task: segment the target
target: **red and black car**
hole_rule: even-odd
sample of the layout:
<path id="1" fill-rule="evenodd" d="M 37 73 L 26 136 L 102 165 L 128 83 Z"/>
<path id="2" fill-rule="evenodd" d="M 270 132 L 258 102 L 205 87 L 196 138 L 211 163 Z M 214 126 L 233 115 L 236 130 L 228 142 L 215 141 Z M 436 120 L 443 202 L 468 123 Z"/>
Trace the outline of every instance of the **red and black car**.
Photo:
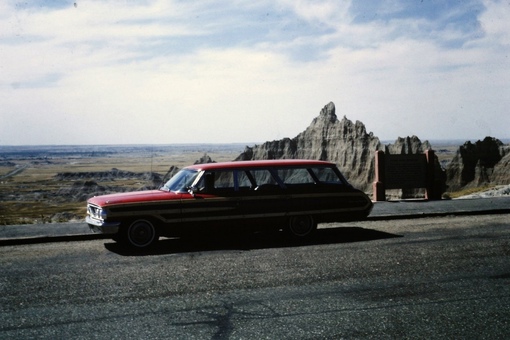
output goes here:
<path id="1" fill-rule="evenodd" d="M 139 249 L 149 247 L 161 236 L 171 237 L 188 236 L 207 233 L 247 231 L 272 228 L 285 230 L 295 238 L 306 238 L 313 234 L 317 227 L 317 223 L 366 219 L 374 204 L 365 193 L 352 187 L 333 163 L 307 160 L 267 160 L 198 164 L 182 169 L 158 190 L 113 194 L 90 198 L 87 203 L 87 222 L 93 230 L 112 235 L 113 239 Z"/>

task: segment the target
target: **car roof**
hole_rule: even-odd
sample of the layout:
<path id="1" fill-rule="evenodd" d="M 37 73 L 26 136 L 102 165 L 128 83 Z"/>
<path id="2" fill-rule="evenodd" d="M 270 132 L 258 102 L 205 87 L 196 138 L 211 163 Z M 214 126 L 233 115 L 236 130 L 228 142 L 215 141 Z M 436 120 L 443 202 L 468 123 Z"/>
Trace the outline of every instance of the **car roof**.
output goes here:
<path id="1" fill-rule="evenodd" d="M 293 159 L 284 159 L 282 160 L 263 160 L 241 161 L 211 163 L 197 164 L 185 167 L 186 169 L 203 170 L 205 171 L 210 170 L 228 169 L 239 168 L 257 168 L 280 167 L 290 167 L 323 166 L 335 166 L 335 164 L 330 162 L 313 160 Z"/>

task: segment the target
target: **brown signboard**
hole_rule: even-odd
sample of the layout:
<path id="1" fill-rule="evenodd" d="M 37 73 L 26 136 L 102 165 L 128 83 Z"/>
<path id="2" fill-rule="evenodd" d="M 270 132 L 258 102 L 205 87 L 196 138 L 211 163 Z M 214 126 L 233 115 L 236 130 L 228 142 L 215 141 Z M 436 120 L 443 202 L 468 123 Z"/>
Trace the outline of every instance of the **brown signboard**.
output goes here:
<path id="1" fill-rule="evenodd" d="M 385 189 L 401 189 L 424 188 L 427 186 L 427 160 L 425 154 L 413 154 L 393 155 L 389 154 L 385 156 Z"/>

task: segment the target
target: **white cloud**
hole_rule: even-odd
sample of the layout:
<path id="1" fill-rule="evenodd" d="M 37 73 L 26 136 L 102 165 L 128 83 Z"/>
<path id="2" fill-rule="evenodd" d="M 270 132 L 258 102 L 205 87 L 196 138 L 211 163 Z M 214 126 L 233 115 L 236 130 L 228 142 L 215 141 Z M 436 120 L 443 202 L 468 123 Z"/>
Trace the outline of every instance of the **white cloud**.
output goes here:
<path id="1" fill-rule="evenodd" d="M 297 16 L 310 22 L 325 23 L 333 25 L 335 20 L 342 19 L 346 19 L 348 10 L 350 3 L 346 1 L 332 1 L 326 0 L 322 1 L 290 0 L 281 0 L 280 3 L 284 6 L 291 8 Z"/>
<path id="2" fill-rule="evenodd" d="M 415 134 L 422 138 L 482 138 L 486 135 L 507 137 L 509 97 L 508 33 L 504 25 L 510 7 L 502 2 L 485 2 L 487 9 L 478 17 L 485 34 L 477 36 L 449 27 L 427 35 L 422 27 L 434 27 L 424 19 L 377 20 L 353 24 L 348 2 L 238 2 L 230 3 L 202 2 L 193 4 L 162 1 L 139 3 L 86 1 L 61 9 L 37 9 L 17 10 L 4 4 L 0 16 L 0 118 L 0 144 L 147 143 L 210 142 L 250 142 L 292 137 L 304 130 L 325 104 L 334 100 L 338 115 L 364 122 L 367 128 L 383 139 Z M 466 41 L 454 48 L 443 42 L 453 40 Z"/>
<path id="3" fill-rule="evenodd" d="M 510 4 L 504 1 L 490 0 L 486 0 L 484 3 L 487 9 L 480 17 L 481 25 L 484 31 L 486 32 L 488 41 L 497 45 L 504 45 L 507 49 L 510 44 L 510 33 L 508 29 L 508 23 L 510 16 Z"/>

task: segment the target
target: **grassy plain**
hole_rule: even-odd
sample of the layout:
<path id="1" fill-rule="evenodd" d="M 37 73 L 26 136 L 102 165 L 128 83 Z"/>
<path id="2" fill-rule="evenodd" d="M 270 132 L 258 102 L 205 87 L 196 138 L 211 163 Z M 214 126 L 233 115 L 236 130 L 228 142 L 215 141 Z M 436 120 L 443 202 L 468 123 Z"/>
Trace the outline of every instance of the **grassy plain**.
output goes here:
<path id="1" fill-rule="evenodd" d="M 93 174 L 114 169 L 136 173 L 154 173 L 159 174 L 161 178 L 167 173 L 171 166 L 182 167 L 192 164 L 205 155 L 201 150 L 190 152 L 178 152 L 166 154 L 150 154 L 137 152 L 112 154 L 102 157 L 82 155 L 78 156 L 54 155 L 48 158 L 20 156 L 11 156 L 6 160 L 0 162 L 0 225 L 60 222 L 72 219 L 83 219 L 86 214 L 86 203 L 82 200 L 77 200 L 67 194 L 70 188 L 76 187 L 77 182 L 96 181 Z M 99 185 L 110 188 L 120 188 L 124 191 L 132 191 L 154 186 L 153 181 L 137 178 L 114 178 L 107 180 L 97 181 Z M 220 150 L 206 154 L 216 161 L 231 161 L 241 153 L 241 151 Z M 63 173 L 84 173 L 84 178 L 67 180 L 58 179 L 57 175 Z"/>

